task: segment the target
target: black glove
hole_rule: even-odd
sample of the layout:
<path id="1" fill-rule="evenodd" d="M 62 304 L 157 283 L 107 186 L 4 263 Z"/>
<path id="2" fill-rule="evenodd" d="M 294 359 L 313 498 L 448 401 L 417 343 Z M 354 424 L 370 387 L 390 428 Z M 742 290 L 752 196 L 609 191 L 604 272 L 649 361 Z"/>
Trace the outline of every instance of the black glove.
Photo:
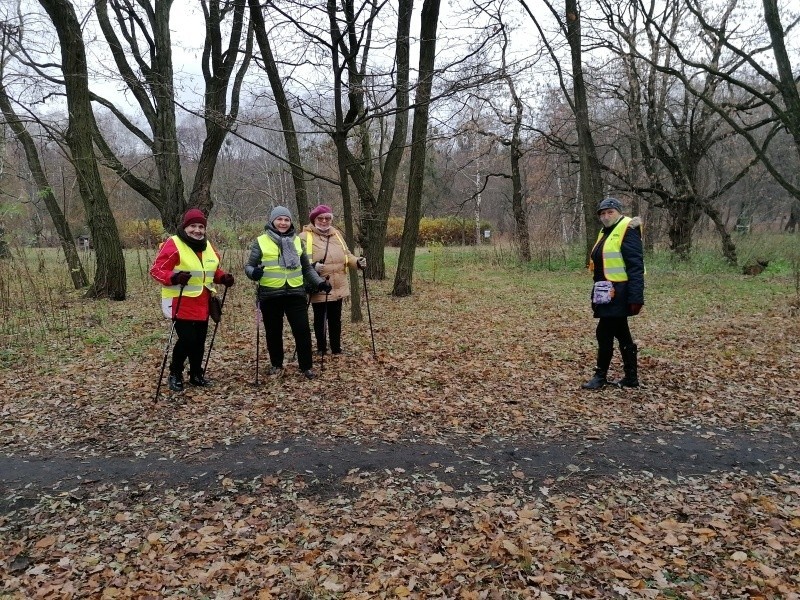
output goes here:
<path id="1" fill-rule="evenodd" d="M 324 281 L 319 284 L 318 289 L 319 292 L 329 294 L 332 290 L 332 286 L 329 281 Z"/>
<path id="2" fill-rule="evenodd" d="M 231 287 L 235 284 L 234 276 L 229 273 L 225 273 L 220 279 L 220 283 L 226 287 Z"/>
<path id="3" fill-rule="evenodd" d="M 253 269 L 252 274 L 252 278 L 255 282 L 256 281 L 260 280 L 262 277 L 264 272 L 264 268 L 260 266 L 258 266 Z"/>
<path id="4" fill-rule="evenodd" d="M 171 279 L 172 284 L 175 285 L 185 286 L 188 284 L 191 277 L 191 273 L 184 271 L 180 271 L 172 274 Z"/>

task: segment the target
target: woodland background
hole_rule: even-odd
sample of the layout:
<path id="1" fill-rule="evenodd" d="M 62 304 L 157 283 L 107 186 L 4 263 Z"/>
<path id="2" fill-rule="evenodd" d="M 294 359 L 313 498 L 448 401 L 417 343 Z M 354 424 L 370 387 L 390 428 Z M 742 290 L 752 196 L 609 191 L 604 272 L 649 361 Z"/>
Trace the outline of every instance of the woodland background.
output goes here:
<path id="1" fill-rule="evenodd" d="M 410 294 L 420 219 L 444 217 L 458 221 L 461 244 L 506 239 L 522 263 L 592 242 L 598 228 L 594 207 L 605 194 L 620 196 L 629 211 L 645 217 L 648 248 L 666 247 L 680 259 L 688 259 L 697 235 L 710 233 L 728 264 L 743 264 L 735 233 L 796 231 L 800 212 L 800 97 L 797 90 L 798 13 L 789 0 L 672 0 L 662 3 L 499 0 L 487 3 L 426 1 L 313 3 L 204 0 L 189 2 L 21 0 L 4 4 L 0 18 L 0 160 L 0 222 L 4 254 L 13 246 L 60 246 L 75 285 L 95 297 L 126 298 L 127 282 L 122 247 L 149 246 L 173 230 L 187 206 L 200 206 L 211 213 L 213 227 L 246 245 L 274 203 L 288 204 L 301 220 L 315 202 L 333 203 L 349 243 L 370 257 L 368 277 L 385 278 L 388 219 L 402 219 L 401 251 L 391 293 Z M 97 256 L 89 273 L 73 247 L 78 236 L 89 236 Z"/>

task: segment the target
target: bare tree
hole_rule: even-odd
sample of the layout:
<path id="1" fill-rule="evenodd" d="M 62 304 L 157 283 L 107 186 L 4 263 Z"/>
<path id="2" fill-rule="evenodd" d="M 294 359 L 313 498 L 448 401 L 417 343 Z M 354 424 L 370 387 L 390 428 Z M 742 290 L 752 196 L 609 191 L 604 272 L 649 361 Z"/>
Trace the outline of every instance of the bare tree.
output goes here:
<path id="1" fill-rule="evenodd" d="M 33 137 L 26 128 L 22 119 L 16 114 L 4 84 L 5 66 L 8 59 L 7 51 L 12 45 L 18 46 L 23 42 L 23 26 L 0 21 L 0 108 L 7 123 L 23 148 L 31 175 L 36 184 L 40 198 L 42 198 L 55 227 L 75 289 L 79 289 L 88 286 L 88 280 L 76 248 L 74 239 L 68 223 L 61 209 L 56 201 L 42 165 Z"/>
<path id="2" fill-rule="evenodd" d="M 392 292 L 393 296 L 406 296 L 411 294 L 414 262 L 419 231 L 420 211 L 424 178 L 429 114 L 434 70 L 440 0 L 424 0 L 421 16 L 420 39 L 419 82 L 416 92 L 411 147 L 409 186 L 406 207 L 406 214 L 397 269 Z"/>
<path id="3" fill-rule="evenodd" d="M 735 103 L 708 96 L 702 87 L 697 87 L 677 69 L 669 72 L 674 76 L 679 77 L 688 90 L 699 97 L 748 143 L 757 159 L 764 165 L 770 174 L 794 199 L 786 228 L 794 230 L 800 222 L 800 188 L 793 177 L 800 165 L 799 159 L 788 171 L 780 167 L 785 157 L 781 152 L 770 152 L 770 145 L 782 130 L 787 131 L 794 141 L 795 152 L 800 160 L 800 95 L 786 43 L 787 36 L 800 25 L 800 17 L 786 15 L 790 22 L 784 27 L 777 0 L 762 0 L 767 41 L 757 26 L 751 35 L 742 35 L 754 21 L 750 13 L 743 13 L 742 23 L 731 23 L 726 20 L 715 20 L 709 15 L 730 14 L 741 8 L 739 0 L 726 0 L 718 10 L 712 11 L 700 0 L 681 0 L 689 15 L 695 19 L 702 36 L 713 36 L 721 48 L 734 58 L 722 65 L 697 59 L 688 54 L 677 39 L 673 39 L 641 1 L 640 11 L 648 20 L 647 24 L 661 35 L 679 60 L 693 69 L 706 71 L 732 88 L 740 90 L 742 99 Z M 775 70 L 765 67 L 761 58 L 767 52 L 774 58 Z M 764 119 L 761 107 L 767 108 L 772 118 Z"/>
<path id="4" fill-rule="evenodd" d="M 207 212 L 212 209 L 211 188 L 215 168 L 222 145 L 229 130 L 236 122 L 239 110 L 239 99 L 243 80 L 252 57 L 253 29 L 244 25 L 247 4 L 246 0 L 201 0 L 206 28 L 202 61 L 202 69 L 205 86 L 203 117 L 206 133 L 189 200 L 190 205 L 202 208 Z M 222 30 L 230 13 L 231 17 L 230 29 L 227 46 L 223 45 Z M 246 30 L 244 49 L 239 48 L 244 30 Z M 238 63 L 238 69 L 231 85 L 231 78 Z M 227 102 L 229 92 L 231 96 L 230 107 Z"/>
<path id="5" fill-rule="evenodd" d="M 39 196 L 44 202 L 57 233 L 61 247 L 64 253 L 68 269 L 75 289 L 79 289 L 88 286 L 88 280 L 75 245 L 75 241 L 68 223 L 54 196 L 52 187 L 49 183 L 44 170 L 33 138 L 15 112 L 3 83 L 3 60 L 0 56 L 0 108 L 7 123 L 22 146 L 24 150 L 32 178 L 36 184 Z M 7 25 L 0 23 L 0 35 L 4 35 L 10 31 Z"/>
<path id="6" fill-rule="evenodd" d="M 88 223 L 96 252 L 97 260 L 94 280 L 86 295 L 90 297 L 124 300 L 126 295 L 126 270 L 118 230 L 104 190 L 95 158 L 93 144 L 93 118 L 88 83 L 88 71 L 80 24 L 72 6 L 67 0 L 39 0 L 55 27 L 60 43 L 63 72 L 69 116 L 69 126 L 65 137 L 71 153 L 71 160 L 76 172 Z"/>
<path id="7" fill-rule="evenodd" d="M 267 75 L 280 119 L 289 164 L 292 176 L 298 213 L 300 215 L 308 214 L 309 210 L 306 176 L 293 115 L 271 45 L 267 34 L 265 22 L 259 0 L 249 0 L 251 20 L 264 69 Z M 352 244 L 352 238 L 347 242 Z"/>
<path id="8" fill-rule="evenodd" d="M 138 176 L 117 157 L 96 127 L 95 138 L 106 165 L 113 169 L 125 182 L 151 202 L 160 212 L 165 228 L 174 231 L 187 205 L 186 201 L 177 132 L 176 103 L 170 22 L 171 0 L 152 2 L 148 0 L 97 0 L 95 6 L 101 28 L 110 48 L 119 74 L 136 101 L 150 129 L 149 135 L 140 128 L 114 104 L 96 94 L 91 98 L 112 112 L 131 133 L 150 149 L 156 167 L 157 181 L 153 184 Z M 252 30 L 245 27 L 246 0 L 203 0 L 201 4 L 206 28 L 201 63 L 205 87 L 203 112 L 199 115 L 204 119 L 206 132 L 198 162 L 189 202 L 208 211 L 211 207 L 210 189 L 218 155 L 227 133 L 236 121 L 242 82 L 249 63 L 252 45 Z M 229 25 L 227 45 L 223 43 L 223 29 Z M 239 47 L 246 30 L 244 50 Z M 109 5 L 114 14 L 114 21 L 109 16 Z"/>
<path id="9" fill-rule="evenodd" d="M 590 121 L 587 91 L 583 70 L 583 52 L 581 32 L 581 15 L 577 0 L 565 0 L 564 18 L 549 0 L 543 0 L 545 4 L 558 23 L 561 31 L 569 44 L 572 73 L 572 91 L 568 91 L 558 56 L 539 23 L 524 0 L 519 0 L 538 30 L 555 64 L 559 77 L 559 84 L 564 96 L 570 107 L 575 118 L 575 127 L 577 135 L 577 151 L 580 169 L 580 181 L 579 192 L 582 204 L 585 226 L 585 242 L 587 259 L 596 239 L 600 227 L 595 212 L 597 206 L 603 195 L 602 169 L 595 145 Z"/>
<path id="10" fill-rule="evenodd" d="M 610 28 L 622 42 L 617 49 L 609 41 L 608 48 L 620 54 L 626 79 L 625 84 L 614 82 L 608 86 L 610 96 L 617 98 L 626 111 L 631 128 L 615 127 L 617 133 L 629 140 L 632 170 L 623 173 L 609 164 L 605 167 L 617 176 L 621 187 L 649 197 L 652 205 L 665 209 L 670 217 L 669 234 L 671 248 L 680 258 L 687 258 L 691 252 L 693 228 L 704 213 L 712 220 L 722 241 L 723 254 L 730 263 L 736 264 L 736 248 L 714 202 L 744 176 L 752 162 L 726 177 L 714 168 L 715 148 L 731 136 L 731 130 L 703 98 L 718 102 L 728 100 L 722 80 L 711 72 L 689 73 L 676 57 L 668 40 L 693 35 L 678 2 L 670 2 L 661 10 L 650 4 L 646 17 L 636 11 L 623 12 L 617 2 L 600 2 Z M 720 67 L 725 60 L 719 38 L 696 36 L 698 52 L 705 52 L 707 63 Z M 685 88 L 682 81 L 692 81 L 703 93 L 694 95 Z M 638 28 L 640 21 L 661 23 L 658 32 L 646 24 L 642 32 Z M 728 11 L 717 16 L 723 24 L 731 17 Z M 641 175 L 643 182 L 634 180 Z M 622 156 L 624 149 L 617 149 Z"/>
<path id="11" fill-rule="evenodd" d="M 350 203 L 348 176 L 355 186 L 361 207 L 361 244 L 370 258 L 367 273 L 371 278 L 385 278 L 384 251 L 387 223 L 397 178 L 406 143 L 408 116 L 409 82 L 409 37 L 413 0 L 401 0 L 398 6 L 397 32 L 395 38 L 396 95 L 394 99 L 394 130 L 382 169 L 380 187 L 376 193 L 374 189 L 369 141 L 361 129 L 361 158 L 357 157 L 347 144 L 350 133 L 359 129 L 367 118 L 364 81 L 371 38 L 367 33 L 378 16 L 379 5 L 373 4 L 361 36 L 356 19 L 357 12 L 352 0 L 344 0 L 344 30 L 340 27 L 337 17 L 336 2 L 329 0 L 327 4 L 330 26 L 333 81 L 334 125 L 331 135 L 337 151 L 345 214 Z M 346 111 L 343 102 L 345 88 L 348 105 Z M 384 107 L 372 106 L 373 110 L 380 111 Z"/>

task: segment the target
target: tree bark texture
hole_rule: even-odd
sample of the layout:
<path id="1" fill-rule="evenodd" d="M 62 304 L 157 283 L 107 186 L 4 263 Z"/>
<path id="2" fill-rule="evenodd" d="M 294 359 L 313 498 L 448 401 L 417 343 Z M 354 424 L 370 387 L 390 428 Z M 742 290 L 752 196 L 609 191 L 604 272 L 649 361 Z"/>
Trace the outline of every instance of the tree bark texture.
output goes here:
<path id="1" fill-rule="evenodd" d="M 785 43 L 785 32 L 781 23 L 777 0 L 763 0 L 765 19 L 770 35 L 779 78 L 779 90 L 784 101 L 785 109 L 783 121 L 793 139 L 800 159 L 800 92 Z"/>
<path id="2" fill-rule="evenodd" d="M 94 281 L 87 293 L 88 297 L 124 300 L 126 295 L 126 269 L 118 230 L 104 190 L 94 154 L 92 128 L 93 117 L 89 94 L 87 63 L 79 22 L 72 6 L 67 0 L 38 0 L 49 16 L 55 27 L 59 38 L 69 117 L 66 139 L 78 179 L 79 187 L 96 253 L 96 268 Z"/>
<path id="3" fill-rule="evenodd" d="M 213 206 L 211 191 L 214 174 L 220 151 L 229 130 L 236 121 L 238 115 L 240 89 L 252 55 L 252 28 L 248 28 L 245 37 L 244 51 L 240 49 L 248 0 L 236 0 L 229 2 L 222 0 L 202 0 L 206 30 L 202 62 L 202 69 L 205 85 L 204 122 L 206 131 L 188 204 L 202 209 L 208 214 Z M 223 25 L 230 30 L 227 47 L 223 47 L 222 31 Z M 240 53 L 243 58 L 232 86 L 231 81 Z M 232 15 L 230 24 L 225 23 L 229 11 Z M 231 103 L 228 108 L 227 97 L 230 91 Z"/>
<path id="4" fill-rule="evenodd" d="M 427 135 L 431 95 L 434 70 L 440 0 L 425 0 L 421 11 L 419 73 L 419 82 L 416 92 L 411 144 L 409 184 L 405 219 L 397 270 L 391 295 L 398 297 L 409 296 L 412 292 L 413 269 L 419 232 L 427 146 Z"/>
<path id="5" fill-rule="evenodd" d="M 250 8 L 250 18 L 267 76 L 276 104 L 286 146 L 287 156 L 294 185 L 297 209 L 300 216 L 308 214 L 310 210 L 304 169 L 292 113 L 266 30 L 265 22 L 259 0 L 248 0 Z"/>
<path id="6" fill-rule="evenodd" d="M 585 225 L 585 239 L 587 263 L 589 254 L 596 240 L 600 227 L 596 213 L 596 207 L 602 199 L 603 192 L 601 170 L 601 164 L 597 156 L 590 125 L 586 87 L 582 67 L 582 45 L 579 8 L 576 0 L 565 0 L 567 39 L 570 48 L 573 82 L 573 98 L 575 109 L 576 130 L 579 149 L 580 189 Z"/>
<path id="7" fill-rule="evenodd" d="M 108 0 L 96 0 L 95 6 L 100 25 L 122 79 L 137 102 L 152 132 L 150 136 L 136 129 L 132 123 L 121 121 L 150 148 L 157 174 L 159 202 L 154 204 L 159 211 L 165 230 L 175 232 L 186 209 L 185 192 L 180 159 L 174 97 L 174 77 L 170 28 L 170 12 L 173 0 L 160 0 L 153 5 L 147 0 L 134 4 L 129 0 L 112 0 L 111 6 L 127 44 L 127 50 L 119 39 L 108 15 Z M 144 8 L 151 31 L 135 33 L 145 25 L 136 12 L 139 3 Z M 116 170 L 129 185 L 132 175 L 120 163 Z M 128 52 L 132 55 L 136 65 L 136 70 L 128 64 Z M 148 49 L 147 55 L 142 54 L 144 46 Z M 144 37 L 149 42 L 142 44 Z"/>
<path id="8" fill-rule="evenodd" d="M 369 207 L 362 205 L 362 230 L 364 234 L 364 248 L 369 260 L 367 275 L 372 278 L 382 279 L 386 277 L 384 258 L 388 221 L 400 166 L 404 155 L 407 140 L 409 113 L 410 27 L 413 8 L 413 0 L 399 0 L 396 40 L 396 96 L 394 126 L 390 143 L 381 173 L 381 182 L 376 204 Z"/>

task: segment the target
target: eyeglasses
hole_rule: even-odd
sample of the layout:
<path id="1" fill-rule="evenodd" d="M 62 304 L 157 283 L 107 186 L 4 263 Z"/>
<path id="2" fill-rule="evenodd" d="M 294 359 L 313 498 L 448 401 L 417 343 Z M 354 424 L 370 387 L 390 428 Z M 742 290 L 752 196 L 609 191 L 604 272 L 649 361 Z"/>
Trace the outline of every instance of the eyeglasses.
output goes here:
<path id="1" fill-rule="evenodd" d="M 332 221 L 333 217 L 331 216 L 319 216 L 314 220 L 321 221 Z"/>

